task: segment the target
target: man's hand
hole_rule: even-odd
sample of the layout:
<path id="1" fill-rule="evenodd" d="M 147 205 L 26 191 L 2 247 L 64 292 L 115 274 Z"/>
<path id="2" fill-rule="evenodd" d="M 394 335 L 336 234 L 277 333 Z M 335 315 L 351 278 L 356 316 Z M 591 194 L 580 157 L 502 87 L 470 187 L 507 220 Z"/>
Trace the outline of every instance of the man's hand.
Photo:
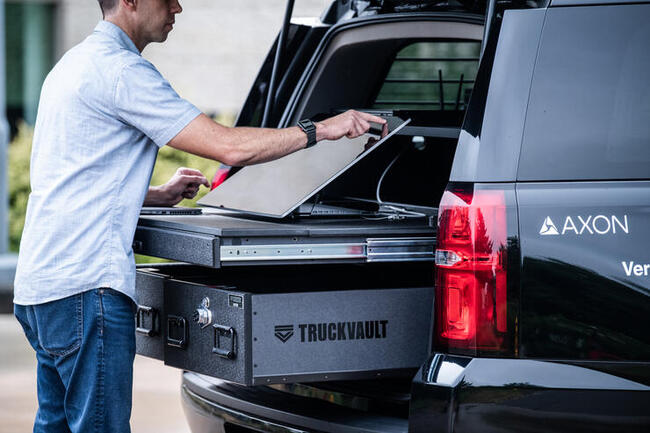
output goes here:
<path id="1" fill-rule="evenodd" d="M 155 187 L 150 187 L 144 202 L 144 206 L 173 206 L 178 203 L 184 198 L 191 199 L 195 197 L 201 184 L 209 188 L 210 184 L 206 177 L 200 171 L 188 168 L 179 168 L 171 179 L 163 185 Z"/>
<path id="2" fill-rule="evenodd" d="M 365 113 L 352 110 L 349 110 L 341 114 L 316 123 L 316 128 L 317 140 L 336 140 L 344 136 L 350 138 L 354 138 L 362 135 L 369 130 L 371 121 L 383 125 L 383 130 L 382 137 L 388 133 L 387 129 L 386 120 L 380 117 Z"/>

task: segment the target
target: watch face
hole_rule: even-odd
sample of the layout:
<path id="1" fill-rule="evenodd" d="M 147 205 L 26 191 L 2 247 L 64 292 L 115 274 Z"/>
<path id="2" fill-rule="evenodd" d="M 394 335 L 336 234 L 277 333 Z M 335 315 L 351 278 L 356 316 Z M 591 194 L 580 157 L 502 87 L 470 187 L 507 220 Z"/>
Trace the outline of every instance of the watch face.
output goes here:
<path id="1" fill-rule="evenodd" d="M 307 119 L 303 119 L 298 122 L 298 125 L 302 128 L 300 129 L 306 130 L 315 129 L 315 125 L 314 124 L 311 120 Z"/>

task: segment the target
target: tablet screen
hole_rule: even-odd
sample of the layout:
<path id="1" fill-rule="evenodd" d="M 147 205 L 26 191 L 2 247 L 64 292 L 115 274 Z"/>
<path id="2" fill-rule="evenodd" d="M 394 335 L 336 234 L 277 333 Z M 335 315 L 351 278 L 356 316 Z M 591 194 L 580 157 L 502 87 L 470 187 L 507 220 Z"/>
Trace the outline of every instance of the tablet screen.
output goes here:
<path id="1" fill-rule="evenodd" d="M 377 141 L 378 137 L 368 133 L 353 139 L 345 137 L 334 141 L 323 140 L 311 148 L 300 150 L 277 160 L 261 164 L 244 167 L 211 192 L 198 201 L 198 205 L 234 210 L 261 216 L 281 218 L 287 215 L 368 154 L 386 142 L 399 130 L 409 122 L 396 117 L 386 117 L 389 133 L 383 138 Z"/>

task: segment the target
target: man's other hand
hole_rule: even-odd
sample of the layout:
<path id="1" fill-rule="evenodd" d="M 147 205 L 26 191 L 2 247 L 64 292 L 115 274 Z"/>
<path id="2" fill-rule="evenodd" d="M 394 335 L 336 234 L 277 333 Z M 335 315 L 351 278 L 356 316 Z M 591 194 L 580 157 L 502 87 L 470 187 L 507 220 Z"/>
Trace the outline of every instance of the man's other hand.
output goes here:
<path id="1" fill-rule="evenodd" d="M 382 137 L 388 133 L 387 129 L 386 120 L 380 117 L 366 113 L 353 110 L 349 110 L 341 114 L 316 123 L 316 128 L 317 140 L 337 140 L 344 136 L 350 138 L 354 138 L 362 135 L 368 131 L 370 127 L 370 122 L 375 122 L 383 125 Z"/>
<path id="2" fill-rule="evenodd" d="M 163 185 L 149 188 L 147 195 L 144 202 L 144 206 L 173 206 L 185 199 L 191 199 L 195 197 L 201 185 L 203 185 L 209 188 L 210 184 L 206 177 L 200 171 L 188 168 L 179 168 L 169 181 Z"/>

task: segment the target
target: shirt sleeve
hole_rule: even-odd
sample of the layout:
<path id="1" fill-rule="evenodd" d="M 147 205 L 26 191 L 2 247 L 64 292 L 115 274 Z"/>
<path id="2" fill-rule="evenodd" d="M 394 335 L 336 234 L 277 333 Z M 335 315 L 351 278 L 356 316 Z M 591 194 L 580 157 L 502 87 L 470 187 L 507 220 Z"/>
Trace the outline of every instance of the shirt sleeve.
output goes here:
<path id="1" fill-rule="evenodd" d="M 178 95 L 167 81 L 152 64 L 143 60 L 143 61 L 124 67 L 118 77 L 115 90 L 114 101 L 118 117 L 124 122 L 140 130 L 160 147 L 164 146 L 201 113 L 199 109 Z"/>

